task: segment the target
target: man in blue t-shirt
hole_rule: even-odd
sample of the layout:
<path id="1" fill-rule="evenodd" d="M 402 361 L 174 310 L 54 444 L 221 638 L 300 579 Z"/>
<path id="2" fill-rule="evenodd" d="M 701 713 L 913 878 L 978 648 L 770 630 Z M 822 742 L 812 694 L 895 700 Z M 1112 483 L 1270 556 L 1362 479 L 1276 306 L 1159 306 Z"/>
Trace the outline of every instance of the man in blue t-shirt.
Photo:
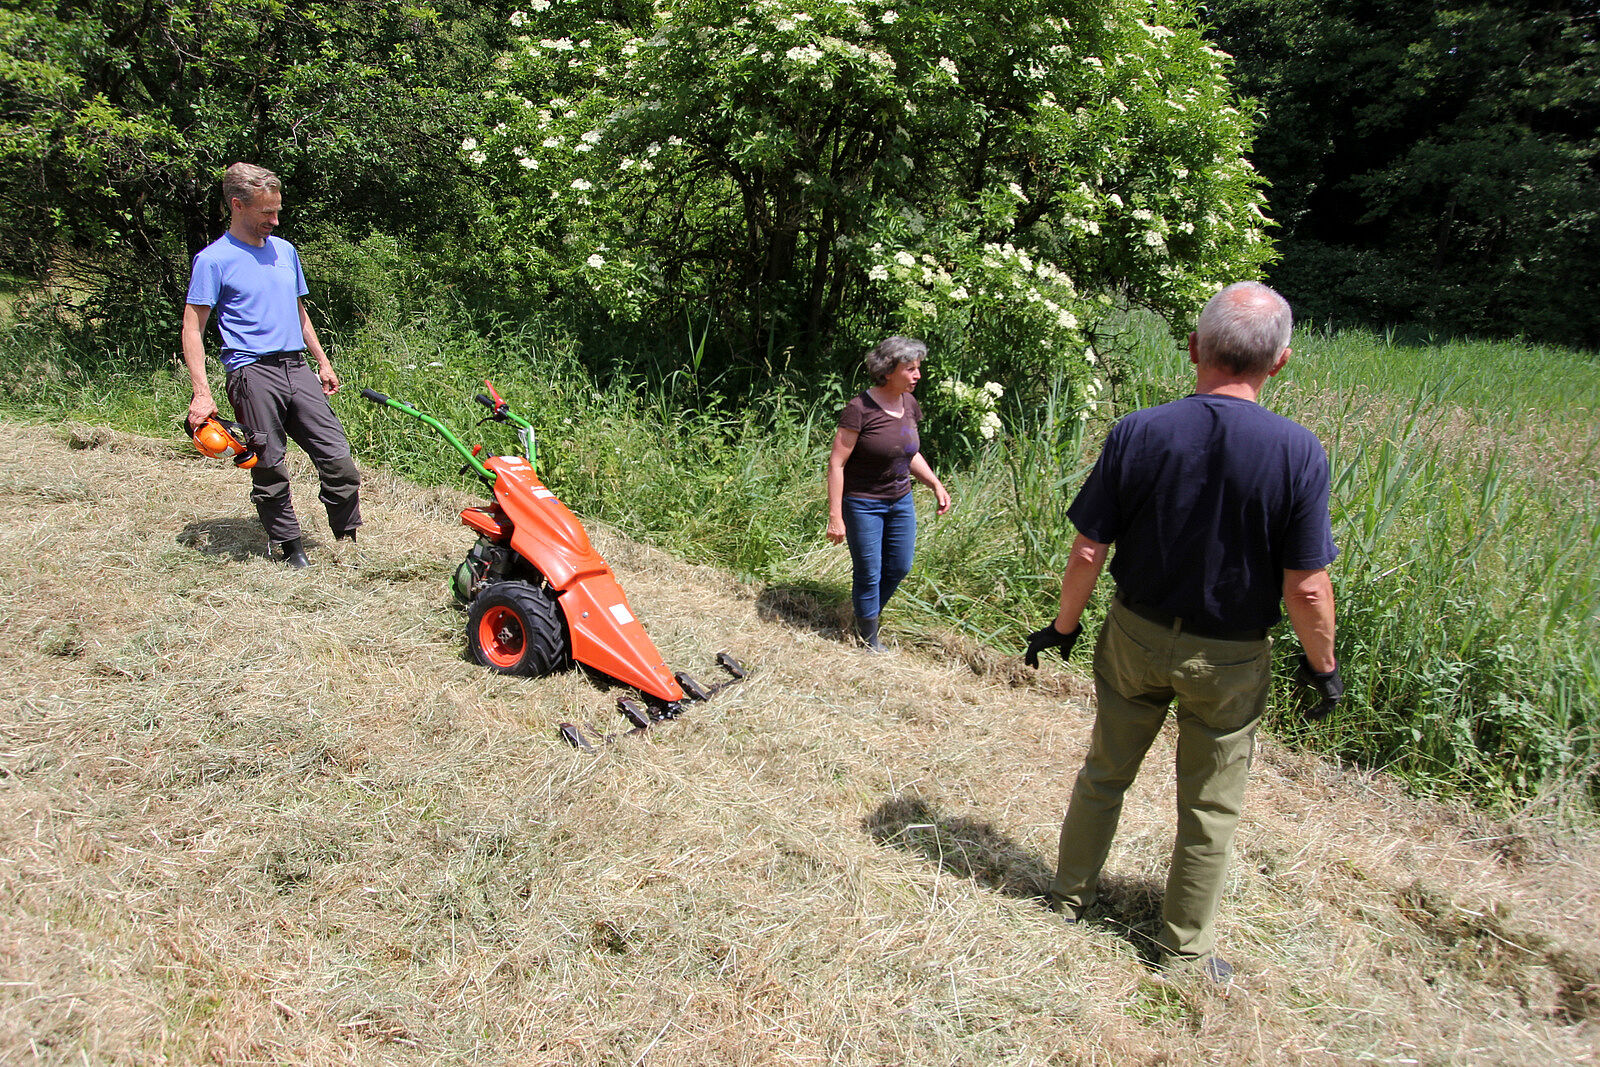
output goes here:
<path id="1" fill-rule="evenodd" d="M 1067 657 L 1081 632 L 1080 617 L 1115 543 L 1110 569 L 1117 591 L 1096 644 L 1094 666 L 1097 713 L 1087 756 L 1062 826 L 1051 904 L 1074 923 L 1091 904 L 1121 811 L 1122 799 L 1172 705 L 1176 701 L 1178 827 L 1157 942 L 1160 966 L 1228 982 L 1234 968 L 1215 953 L 1214 922 L 1260 720 L 1265 711 L 1271 677 L 1269 628 L 1279 621 L 1282 603 L 1303 649 L 1298 677 L 1320 695 L 1312 714 L 1325 716 L 1343 694 L 1334 654 L 1335 607 L 1327 566 L 1336 556 L 1329 513 L 1330 479 L 1327 455 L 1311 431 L 1258 405 L 1259 393 L 1290 357 L 1291 310 L 1280 295 L 1260 283 L 1242 282 L 1223 289 L 1208 302 L 1188 346 L 1198 379 L 1194 395 L 1129 415 L 1113 426 L 1098 462 L 1068 510 L 1077 535 L 1063 576 L 1058 617 L 1030 637 L 1025 661 L 1036 667 L 1039 653 L 1055 646 Z"/>
<path id="2" fill-rule="evenodd" d="M 221 186 L 231 212 L 229 230 L 195 256 L 182 321 L 182 351 L 194 391 L 187 418 L 193 427 L 217 412 L 206 373 L 203 331 L 215 307 L 227 391 L 236 419 L 254 434 L 259 460 L 251 470 L 253 502 L 270 542 L 290 566 L 309 566 L 291 498 L 286 446 L 291 437 L 309 454 L 319 474 L 321 499 L 336 541 L 354 541 L 360 522 L 358 473 L 343 428 L 327 400 L 341 385 L 312 325 L 302 299 L 308 292 L 295 248 L 274 235 L 282 202 L 280 180 L 270 170 L 239 162 L 228 168 Z M 305 359 L 308 351 L 316 362 L 315 374 Z"/>

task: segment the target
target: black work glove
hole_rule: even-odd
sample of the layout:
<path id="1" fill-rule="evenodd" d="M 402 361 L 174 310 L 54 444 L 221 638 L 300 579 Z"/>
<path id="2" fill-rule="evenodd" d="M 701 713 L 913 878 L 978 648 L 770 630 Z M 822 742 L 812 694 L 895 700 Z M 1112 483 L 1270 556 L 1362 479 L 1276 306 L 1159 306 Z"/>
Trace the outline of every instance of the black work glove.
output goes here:
<path id="1" fill-rule="evenodd" d="M 1030 667 L 1038 667 L 1038 657 L 1040 653 L 1054 647 L 1060 648 L 1063 660 L 1069 656 L 1082 631 L 1081 623 L 1068 633 L 1064 634 L 1057 630 L 1053 621 L 1029 636 L 1024 659 L 1025 664 Z"/>
<path id="2" fill-rule="evenodd" d="M 1312 667 L 1303 652 L 1299 657 L 1299 664 L 1296 674 L 1296 682 L 1311 692 L 1302 694 L 1300 711 L 1304 718 L 1314 721 L 1324 719 L 1335 710 L 1344 693 L 1344 684 L 1337 667 L 1327 672 L 1317 672 Z"/>

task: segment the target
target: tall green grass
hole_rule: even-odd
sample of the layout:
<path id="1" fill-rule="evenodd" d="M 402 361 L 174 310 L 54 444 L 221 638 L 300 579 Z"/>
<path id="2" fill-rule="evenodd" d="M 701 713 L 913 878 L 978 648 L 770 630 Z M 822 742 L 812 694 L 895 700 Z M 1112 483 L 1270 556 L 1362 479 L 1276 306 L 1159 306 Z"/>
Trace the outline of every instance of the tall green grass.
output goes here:
<path id="1" fill-rule="evenodd" d="M 1265 404 L 1316 429 L 1333 460 L 1335 534 L 1343 552 L 1332 568 L 1340 611 L 1338 650 L 1349 687 L 1345 710 L 1329 723 L 1305 727 L 1293 713 L 1288 684 L 1295 643 L 1285 627 L 1275 727 L 1303 744 L 1401 774 L 1423 788 L 1507 805 L 1544 797 L 1596 807 L 1600 745 L 1600 489 L 1600 363 L 1573 353 L 1509 344 L 1397 345 L 1378 335 L 1351 333 L 1297 339 L 1297 356 L 1263 396 Z M 471 399 L 487 377 L 536 426 L 542 476 L 574 509 L 696 561 L 729 567 L 817 625 L 841 624 L 848 619 L 849 555 L 824 540 L 823 468 L 838 409 L 861 381 L 776 382 L 756 392 L 702 379 L 692 328 L 642 358 L 621 339 L 612 359 L 544 326 L 475 321 L 448 308 L 413 309 L 404 324 L 370 324 L 346 335 L 335 356 L 347 386 L 334 400 L 359 456 L 421 482 L 462 484 L 459 457 L 427 429 L 357 398 L 363 386 L 412 401 L 494 452 L 515 445 L 503 426 L 475 427 L 483 412 Z M 1005 411 L 1009 432 L 957 470 L 930 457 L 956 499 L 953 511 L 937 518 L 920 489 L 921 529 L 915 567 L 884 620 L 888 633 L 905 641 L 953 631 L 1005 651 L 1020 651 L 1025 634 L 1053 613 L 1072 532 L 1065 513 L 1115 413 L 1188 393 L 1194 381 L 1185 353 L 1161 327 L 1131 319 L 1120 328 L 1115 408 L 1087 426 L 1073 418 L 1064 385 Z M 175 354 L 77 350 L 60 336 L 13 326 L 0 342 L 0 406 L 21 417 L 89 419 L 176 438 L 189 387 Z"/>
<path id="2" fill-rule="evenodd" d="M 1525 344 L 1449 342 L 1425 346 L 1395 344 L 1392 337 L 1355 332 L 1297 338 L 1297 356 L 1263 396 L 1265 404 L 1314 428 L 1329 451 L 1334 477 L 1333 518 L 1342 557 L 1331 567 L 1339 608 L 1338 650 L 1348 688 L 1345 713 L 1326 725 L 1307 730 L 1280 714 L 1279 726 L 1328 751 L 1398 773 L 1431 790 L 1470 794 L 1489 802 L 1594 802 L 1600 794 L 1600 365 L 1592 356 Z M 1185 378 L 1175 362 L 1152 353 L 1133 375 L 1153 395 Z"/>

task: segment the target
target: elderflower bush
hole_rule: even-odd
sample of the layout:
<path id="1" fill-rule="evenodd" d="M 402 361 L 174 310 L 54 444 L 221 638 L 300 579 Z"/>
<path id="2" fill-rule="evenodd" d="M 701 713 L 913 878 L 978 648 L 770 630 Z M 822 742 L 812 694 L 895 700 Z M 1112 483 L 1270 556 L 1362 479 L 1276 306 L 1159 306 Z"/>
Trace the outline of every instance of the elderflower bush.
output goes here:
<path id="1" fill-rule="evenodd" d="M 940 418 L 927 420 L 922 430 L 926 445 L 943 461 L 972 455 L 1000 436 L 1002 423 L 998 408 L 1005 391 L 1001 383 L 989 380 L 977 386 L 957 377 L 940 377 L 935 365 L 933 388 L 924 392 L 923 403 L 942 414 Z"/>
<path id="2" fill-rule="evenodd" d="M 736 355 L 791 349 L 805 371 L 850 367 L 863 349 L 891 332 L 923 337 L 952 376 L 1035 388 L 1047 373 L 1073 381 L 1083 404 L 1093 403 L 1095 372 L 1078 357 L 1112 300 L 1141 304 L 1184 323 L 1218 284 L 1256 273 L 1269 254 L 1257 180 L 1241 156 L 1250 131 L 1225 81 L 1226 57 L 1205 46 L 1188 7 L 1166 0 L 1071 3 L 1049 0 L 965 4 L 768 0 L 696 3 L 668 0 L 623 9 L 594 0 L 527 4 L 509 17 L 512 37 L 486 122 L 461 155 L 490 191 L 480 229 L 492 275 L 513 287 L 591 307 L 641 328 L 711 316 Z"/>

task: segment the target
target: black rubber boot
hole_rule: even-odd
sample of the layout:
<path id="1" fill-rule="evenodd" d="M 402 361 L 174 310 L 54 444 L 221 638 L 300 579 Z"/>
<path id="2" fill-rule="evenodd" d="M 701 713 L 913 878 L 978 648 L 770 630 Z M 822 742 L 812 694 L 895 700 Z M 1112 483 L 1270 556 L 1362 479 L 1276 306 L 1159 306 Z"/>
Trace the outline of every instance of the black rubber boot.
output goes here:
<path id="1" fill-rule="evenodd" d="M 879 635 L 879 617 L 868 618 L 856 616 L 854 620 L 855 633 L 865 647 L 870 651 L 876 653 L 882 653 L 887 651 L 886 647 L 881 643 Z"/>
<path id="2" fill-rule="evenodd" d="M 293 569 L 303 569 L 309 567 L 310 563 L 305 553 L 301 537 L 279 543 L 279 549 L 282 561 Z"/>

